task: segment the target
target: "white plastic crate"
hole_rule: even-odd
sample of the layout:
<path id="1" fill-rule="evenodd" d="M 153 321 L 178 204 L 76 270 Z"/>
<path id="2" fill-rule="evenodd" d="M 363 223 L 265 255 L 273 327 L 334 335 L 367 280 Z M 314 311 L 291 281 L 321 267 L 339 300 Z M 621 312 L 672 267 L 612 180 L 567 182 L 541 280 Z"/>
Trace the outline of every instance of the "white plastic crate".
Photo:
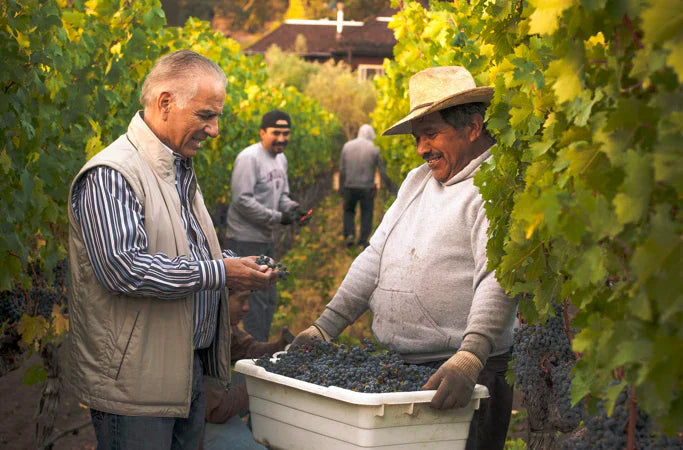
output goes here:
<path id="1" fill-rule="evenodd" d="M 395 393 L 361 393 L 336 387 L 325 387 L 268 372 L 251 360 L 239 360 L 234 369 L 246 376 L 253 433 L 255 440 L 275 450 L 389 449 L 396 450 L 421 449 L 437 450 L 446 449 L 451 450 L 464 449 L 473 413 L 479 406 L 479 399 L 489 397 L 486 386 L 476 385 L 469 405 L 461 409 L 435 410 L 428 405 L 436 391 L 399 392 Z"/>

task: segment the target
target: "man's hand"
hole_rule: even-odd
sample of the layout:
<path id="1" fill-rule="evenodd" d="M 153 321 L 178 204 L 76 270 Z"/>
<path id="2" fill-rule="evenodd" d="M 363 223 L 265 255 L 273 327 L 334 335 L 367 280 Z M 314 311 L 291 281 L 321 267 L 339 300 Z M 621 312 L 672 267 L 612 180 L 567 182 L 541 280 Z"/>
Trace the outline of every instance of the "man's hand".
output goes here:
<path id="1" fill-rule="evenodd" d="M 323 329 L 317 325 L 313 324 L 305 330 L 301 332 L 297 335 L 292 343 L 292 347 L 300 346 L 311 345 L 316 341 L 324 341 L 328 342 L 332 340 L 332 337 Z"/>
<path id="2" fill-rule="evenodd" d="M 280 343 L 283 349 L 284 348 L 288 345 L 292 343 L 295 338 L 292 334 L 287 326 L 283 326 L 281 329 L 280 338 L 278 341 L 279 345 Z"/>
<path id="3" fill-rule="evenodd" d="M 285 225 L 290 225 L 295 222 L 294 221 L 298 219 L 299 215 L 297 213 L 295 209 L 293 209 L 282 213 L 281 217 L 280 224 Z"/>
<path id="4" fill-rule="evenodd" d="M 225 264 L 227 287 L 236 290 L 268 290 L 278 279 L 278 272 L 264 265 L 255 264 L 256 256 L 250 256 L 239 258 L 223 258 Z"/>
<path id="5" fill-rule="evenodd" d="M 483 367 L 479 358 L 472 353 L 465 351 L 459 351 L 444 363 L 422 388 L 424 390 L 437 390 L 431 402 L 432 408 L 441 409 L 460 408 L 465 406 L 470 402 L 473 390 L 478 376 Z"/>

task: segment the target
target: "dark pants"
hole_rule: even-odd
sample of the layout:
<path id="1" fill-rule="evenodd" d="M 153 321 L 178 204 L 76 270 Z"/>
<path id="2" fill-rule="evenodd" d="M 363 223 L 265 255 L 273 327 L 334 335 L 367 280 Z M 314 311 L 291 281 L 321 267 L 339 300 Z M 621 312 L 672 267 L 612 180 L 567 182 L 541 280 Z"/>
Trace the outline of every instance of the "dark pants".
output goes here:
<path id="1" fill-rule="evenodd" d="M 272 288 L 266 291 L 251 291 L 249 298 L 249 310 L 242 320 L 244 329 L 258 341 L 267 342 L 269 338 L 272 321 L 276 306 L 277 294 L 275 284 Z M 257 256 L 264 255 L 274 258 L 274 243 L 265 243 L 245 241 L 237 241 L 233 239 L 227 239 L 227 247 L 231 250 L 235 251 L 239 256 Z"/>
<path id="2" fill-rule="evenodd" d="M 360 202 L 360 232 L 358 244 L 367 246 L 369 237 L 372 229 L 374 201 L 373 188 L 344 188 L 343 193 L 343 208 L 344 212 L 343 221 L 343 232 L 345 239 L 352 240 L 355 236 L 355 216 L 356 204 Z"/>
<path id="3" fill-rule="evenodd" d="M 194 354 L 193 383 L 189 418 L 134 416 L 126 416 L 107 413 L 91 409 L 91 417 L 97 441 L 97 450 L 116 450 L 123 449 L 129 450 L 194 449 L 199 448 L 205 419 L 206 398 L 202 375 L 202 370 L 198 355 Z M 166 374 L 158 374 L 160 378 Z"/>
<path id="4" fill-rule="evenodd" d="M 484 368 L 478 378 L 477 383 L 486 386 L 489 391 L 489 398 L 481 399 L 479 409 L 475 411 L 470 427 L 467 443 L 466 450 L 495 450 L 504 448 L 512 408 L 513 394 L 513 387 L 506 382 L 505 375 L 511 356 L 510 352 L 499 356 L 489 357 Z"/>

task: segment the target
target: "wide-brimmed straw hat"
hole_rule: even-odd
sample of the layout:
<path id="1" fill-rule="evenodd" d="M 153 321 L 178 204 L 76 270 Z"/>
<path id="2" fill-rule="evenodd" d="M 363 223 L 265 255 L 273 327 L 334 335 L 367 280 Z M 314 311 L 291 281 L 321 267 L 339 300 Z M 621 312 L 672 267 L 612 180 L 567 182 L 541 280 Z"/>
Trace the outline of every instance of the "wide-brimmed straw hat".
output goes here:
<path id="1" fill-rule="evenodd" d="M 443 66 L 429 68 L 416 73 L 410 78 L 409 83 L 410 113 L 383 132 L 383 135 L 412 134 L 411 120 L 418 118 L 433 112 L 457 105 L 478 102 L 489 103 L 493 97 L 494 87 L 477 87 L 473 78 L 468 70 L 459 66 Z"/>

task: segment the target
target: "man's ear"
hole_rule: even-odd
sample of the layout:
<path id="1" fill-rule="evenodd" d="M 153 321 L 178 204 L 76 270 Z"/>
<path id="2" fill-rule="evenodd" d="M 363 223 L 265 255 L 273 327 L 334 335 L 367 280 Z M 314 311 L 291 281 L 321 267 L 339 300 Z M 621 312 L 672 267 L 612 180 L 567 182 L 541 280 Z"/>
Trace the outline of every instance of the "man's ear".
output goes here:
<path id="1" fill-rule="evenodd" d="M 470 142 L 474 142 L 482 135 L 484 126 L 483 123 L 483 116 L 477 113 L 471 116 L 470 122 L 468 126 L 469 132 L 469 138 Z"/>
<path id="2" fill-rule="evenodd" d="M 166 120 L 170 111 L 173 100 L 173 96 L 170 92 L 164 91 L 159 95 L 157 99 L 156 106 L 163 120 Z"/>

